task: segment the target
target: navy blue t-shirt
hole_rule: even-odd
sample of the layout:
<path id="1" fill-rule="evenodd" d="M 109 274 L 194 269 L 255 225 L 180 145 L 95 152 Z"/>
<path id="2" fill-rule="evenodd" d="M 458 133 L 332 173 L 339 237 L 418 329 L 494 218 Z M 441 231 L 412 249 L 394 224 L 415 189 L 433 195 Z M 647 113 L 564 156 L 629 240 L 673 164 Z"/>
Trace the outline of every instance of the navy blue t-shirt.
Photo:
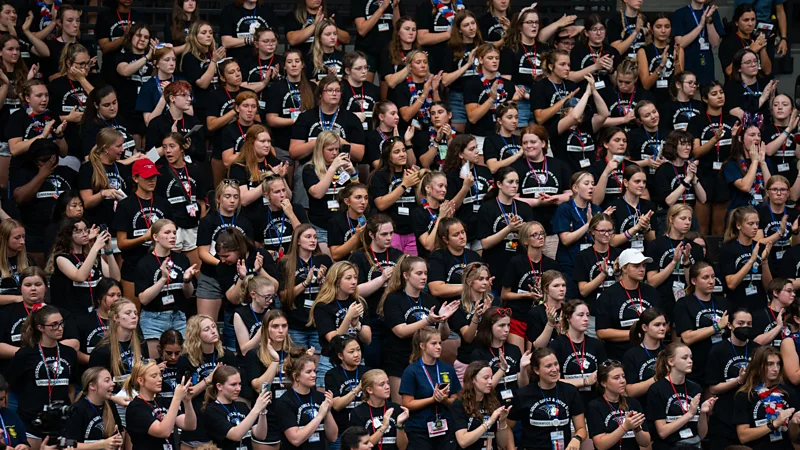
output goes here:
<path id="1" fill-rule="evenodd" d="M 701 32 L 700 36 L 688 45 L 682 45 L 684 51 L 685 71 L 690 71 L 696 75 L 698 84 L 708 83 L 715 79 L 715 62 L 708 36 L 707 26 Z M 675 11 L 671 18 L 673 37 L 679 37 L 690 33 L 697 26 L 698 21 L 702 20 L 703 10 L 694 10 L 688 5 Z M 713 14 L 713 25 L 721 38 L 725 33 L 719 11 Z M 709 44 L 708 50 L 701 50 L 699 41 L 701 37 Z"/>
<path id="2" fill-rule="evenodd" d="M 433 397 L 434 387 L 440 383 L 450 383 L 450 395 L 457 394 L 462 389 L 453 366 L 440 360 L 434 365 L 425 365 L 420 358 L 408 366 L 403 373 L 399 390 L 400 395 L 410 395 L 418 400 Z M 440 419 L 450 419 L 450 413 L 449 408 L 441 404 L 437 404 L 414 412 L 409 418 L 406 426 L 410 429 L 421 431 L 427 431 L 427 423 L 436 419 L 437 411 Z"/>
<path id="3" fill-rule="evenodd" d="M 552 228 L 552 232 L 557 235 L 563 232 L 570 232 L 582 227 L 588 220 L 586 216 L 588 205 L 587 208 L 580 208 L 572 201 L 559 204 L 551 221 Z M 556 259 L 561 265 L 565 273 L 572 273 L 576 257 L 579 251 L 585 249 L 592 244 L 592 237 L 587 233 L 584 237 L 571 245 L 565 245 L 559 240 Z M 602 212 L 601 208 L 595 204 L 591 204 L 593 215 Z"/>

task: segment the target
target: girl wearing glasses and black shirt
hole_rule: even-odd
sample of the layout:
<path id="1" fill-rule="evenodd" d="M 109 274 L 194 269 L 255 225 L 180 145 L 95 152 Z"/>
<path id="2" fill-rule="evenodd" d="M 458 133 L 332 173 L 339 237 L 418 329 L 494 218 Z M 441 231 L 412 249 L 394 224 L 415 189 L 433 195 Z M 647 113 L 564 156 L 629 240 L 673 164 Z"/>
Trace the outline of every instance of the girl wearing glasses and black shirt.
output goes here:
<path id="1" fill-rule="evenodd" d="M 770 100 L 771 104 L 769 118 L 772 120 L 764 120 L 761 126 L 762 139 L 766 144 L 766 154 L 772 158 L 777 169 L 776 173 L 785 177 L 789 180 L 797 180 L 798 171 L 797 166 L 797 159 L 795 152 L 797 145 L 795 137 L 800 121 L 793 106 L 793 101 L 787 94 L 777 94 Z M 786 202 L 793 206 L 795 201 L 789 198 Z"/>
<path id="2" fill-rule="evenodd" d="M 758 113 L 769 115 L 771 99 L 777 88 L 777 81 L 769 77 L 760 77 L 757 65 L 757 58 L 753 51 L 746 49 L 741 49 L 735 55 L 733 61 L 733 72 L 730 79 L 725 85 L 725 93 L 732 101 L 730 107 L 730 113 L 735 116 L 747 121 L 745 115 L 751 116 Z"/>
<path id="3" fill-rule="evenodd" d="M 630 341 L 633 345 L 623 356 L 622 361 L 625 373 L 626 387 L 626 395 L 637 399 L 645 408 L 647 405 L 647 391 L 655 381 L 654 377 L 657 358 L 664 346 L 663 341 L 666 336 L 668 328 L 667 317 L 657 308 L 648 308 L 641 316 L 636 326 L 631 328 L 629 335 Z"/>
<path id="4" fill-rule="evenodd" d="M 799 215 L 797 209 L 787 207 L 787 203 L 790 196 L 790 183 L 783 175 L 772 175 L 766 183 L 766 192 L 767 202 L 758 209 L 759 217 L 759 230 L 755 240 L 759 242 L 773 242 L 773 249 L 770 254 L 770 264 L 774 267 L 782 267 L 778 263 L 782 262 L 786 252 L 791 248 L 791 239 L 799 232 L 796 223 Z"/>
<path id="5" fill-rule="evenodd" d="M 262 27 L 257 27 L 252 35 L 254 49 L 242 48 L 242 56 L 237 60 L 240 62 L 243 80 L 242 87 L 250 89 L 257 93 L 258 97 L 259 114 L 262 123 L 266 124 L 265 116 L 268 98 L 268 86 L 274 80 L 281 80 L 281 69 L 284 65 L 284 56 L 277 53 L 278 42 L 277 33 L 277 24 L 274 22 L 275 29 Z"/>
<path id="6" fill-rule="evenodd" d="M 366 130 L 370 129 L 373 122 L 373 111 L 377 102 L 380 101 L 380 95 L 379 88 L 369 81 L 368 72 L 369 68 L 366 55 L 359 50 L 344 55 L 343 61 L 344 78 L 341 85 L 342 92 L 341 103 L 345 109 L 355 114 L 361 122 L 362 128 Z"/>
<path id="7" fill-rule="evenodd" d="M 676 130 L 669 133 L 664 143 L 661 153 L 664 159 L 656 171 L 649 189 L 653 201 L 659 204 L 661 208 L 666 209 L 676 204 L 685 204 L 694 208 L 697 202 L 704 203 L 707 199 L 706 191 L 701 183 L 699 183 L 698 162 L 691 159 L 692 142 L 694 138 L 684 130 Z M 661 226 L 656 227 L 660 230 Z"/>
<path id="8" fill-rule="evenodd" d="M 595 75 L 595 88 L 604 96 L 613 90 L 611 76 L 622 59 L 617 49 L 607 43 L 605 21 L 598 13 L 592 13 L 584 19 L 583 40 L 570 51 L 570 65 L 569 80 L 576 83 L 582 83 L 586 75 Z"/>
<path id="9" fill-rule="evenodd" d="M 46 305 L 31 313 L 23 326 L 22 337 L 23 347 L 15 354 L 7 370 L 8 382 L 20 400 L 17 412 L 24 423 L 29 441 L 34 443 L 34 447 L 38 447 L 37 442 L 44 438 L 47 431 L 41 424 L 36 424 L 34 420 L 50 403 L 57 402 L 69 404 L 74 396 L 74 384 L 79 381 L 77 353 L 74 349 L 58 342 L 63 338 L 64 328 L 64 319 L 56 307 Z"/>
<path id="10" fill-rule="evenodd" d="M 737 118 L 724 112 L 726 96 L 719 82 L 714 81 L 701 87 L 701 98 L 706 105 L 706 113 L 693 116 L 686 129 L 694 139 L 692 154 L 699 162 L 700 181 L 707 195 L 707 202 L 695 205 L 701 232 L 722 235 L 724 231 L 730 196 L 729 188 L 721 175 L 724 163 L 729 159 L 734 134 L 740 132 Z"/>
<path id="11" fill-rule="evenodd" d="M 602 393 L 600 398 L 596 398 L 588 403 L 586 412 L 587 424 L 594 447 L 599 450 L 609 450 L 617 447 L 621 450 L 635 450 L 643 446 L 650 446 L 650 435 L 643 407 L 637 399 L 626 396 L 626 379 L 622 364 L 618 361 L 609 360 L 602 363 L 596 372 L 597 382 Z"/>
<path id="12" fill-rule="evenodd" d="M 690 120 L 694 117 L 700 115 L 705 108 L 704 102 L 693 99 L 698 87 L 695 74 L 687 71 L 678 72 L 672 77 L 669 89 L 670 98 L 664 101 L 658 101 L 659 110 L 674 130 L 686 131 Z"/>
<path id="13" fill-rule="evenodd" d="M 790 330 L 784 323 L 785 312 L 795 299 L 795 290 L 791 279 L 775 277 L 767 287 L 768 306 L 764 308 L 758 308 L 753 311 L 753 336 L 752 341 L 756 344 L 765 346 L 770 345 L 779 349 L 782 340 L 791 334 Z M 791 264 L 787 261 L 783 261 L 786 266 Z M 797 267 L 794 263 L 790 267 Z"/>
<path id="14" fill-rule="evenodd" d="M 595 303 L 605 289 L 613 285 L 616 281 L 614 275 L 614 263 L 623 250 L 609 245 L 614 234 L 614 221 L 612 217 L 602 213 L 593 216 L 589 223 L 588 233 L 593 243 L 590 247 L 580 251 L 576 257 L 573 279 L 577 285 L 579 294 L 590 307 L 590 311 L 596 308 Z"/>
<path id="15" fill-rule="evenodd" d="M 473 363 L 480 361 L 487 361 L 492 373 L 491 381 L 496 391 L 496 395 L 502 404 L 507 406 L 511 404 L 518 389 L 529 384 L 529 368 L 531 361 L 531 350 L 527 351 L 523 354 L 519 346 L 509 343 L 507 339 L 510 334 L 512 315 L 511 310 L 507 308 L 499 308 L 492 306 L 484 312 L 479 324 L 474 343 L 475 347 L 471 356 Z M 468 376 L 465 372 L 465 381 Z"/>
<path id="16" fill-rule="evenodd" d="M 726 297 L 734 307 L 753 308 L 764 302 L 764 290 L 772 279 L 772 274 L 768 258 L 772 247 L 772 243 L 761 244 L 755 240 L 759 227 L 758 212 L 751 207 L 741 207 L 731 211 L 719 255 L 721 278 L 725 287 Z"/>

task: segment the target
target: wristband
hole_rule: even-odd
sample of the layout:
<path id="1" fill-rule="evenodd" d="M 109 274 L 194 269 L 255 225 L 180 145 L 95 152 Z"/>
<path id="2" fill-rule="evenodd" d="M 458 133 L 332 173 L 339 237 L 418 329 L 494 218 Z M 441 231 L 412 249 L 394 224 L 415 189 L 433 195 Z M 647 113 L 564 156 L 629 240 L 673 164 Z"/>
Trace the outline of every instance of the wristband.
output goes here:
<path id="1" fill-rule="evenodd" d="M 686 180 L 681 180 L 681 185 L 687 189 L 689 189 L 691 188 L 691 184 L 685 181 Z"/>
<path id="2" fill-rule="evenodd" d="M 403 430 L 405 429 L 405 425 L 403 425 L 397 424 L 396 426 L 395 424 L 395 429 L 399 430 Z"/>
<path id="3" fill-rule="evenodd" d="M 407 145 L 405 146 L 405 150 L 413 150 L 413 146 Z"/>
<path id="4" fill-rule="evenodd" d="M 774 421 L 767 421 L 767 426 L 769 430 L 774 431 L 776 430 L 776 428 L 773 422 Z"/>
<path id="5" fill-rule="evenodd" d="M 105 251 L 104 249 L 103 253 L 107 256 L 109 256 L 113 255 L 113 250 L 109 251 Z"/>
<path id="6" fill-rule="evenodd" d="M 713 328 L 716 333 L 718 333 L 720 330 L 720 328 L 717 322 L 714 322 L 712 325 Z"/>
<path id="7" fill-rule="evenodd" d="M 581 436 L 577 435 L 573 435 L 572 438 L 575 439 L 577 439 L 582 445 L 583 439 Z"/>
<path id="8" fill-rule="evenodd" d="M 625 237 L 629 240 L 633 239 L 632 238 L 631 234 L 626 230 L 624 230 L 623 233 Z"/>

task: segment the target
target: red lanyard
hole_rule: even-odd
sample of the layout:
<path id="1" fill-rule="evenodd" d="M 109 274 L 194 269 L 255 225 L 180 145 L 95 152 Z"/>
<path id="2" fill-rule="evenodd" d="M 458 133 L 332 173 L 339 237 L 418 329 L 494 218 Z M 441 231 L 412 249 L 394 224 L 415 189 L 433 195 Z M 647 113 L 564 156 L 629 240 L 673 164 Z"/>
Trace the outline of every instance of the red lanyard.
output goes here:
<path id="1" fill-rule="evenodd" d="M 717 160 L 719 163 L 720 159 L 720 141 L 719 139 L 716 143 L 716 152 Z M 723 128 L 723 116 L 721 112 L 719 118 L 719 123 L 718 127 L 714 130 L 716 134 L 716 131 Z M 710 126 L 712 123 L 712 121 L 710 116 L 707 111 L 706 114 Z"/>
<path id="2" fill-rule="evenodd" d="M 42 308 L 43 304 L 42 302 L 39 302 L 35 304 L 29 309 L 27 305 L 23 302 L 23 306 L 28 316 L 33 312 L 37 311 L 38 309 Z"/>
<path id="3" fill-rule="evenodd" d="M 262 82 L 263 82 L 265 78 L 264 76 L 264 72 L 260 56 L 257 57 L 258 61 L 260 78 Z M 273 52 L 272 58 L 271 56 L 270 60 L 267 65 L 267 69 L 271 68 L 271 67 L 275 56 Z"/>
<path id="4" fill-rule="evenodd" d="M 383 273 L 383 269 L 375 253 L 370 246 L 370 251 L 379 270 Z M 385 262 L 389 263 L 389 252 L 388 247 L 386 251 Z"/>
<path id="5" fill-rule="evenodd" d="M 362 83 L 361 90 L 361 100 L 357 100 L 359 106 L 362 113 L 364 113 L 364 102 L 365 100 L 364 87 Z M 353 95 L 353 98 L 356 98 L 356 93 L 352 86 L 353 85 L 349 85 Z"/>
<path id="6" fill-rule="evenodd" d="M 772 317 L 773 323 L 777 323 L 777 318 L 773 310 L 768 305 L 768 311 Z M 780 333 L 782 338 L 785 338 L 789 336 L 785 332 L 785 326 L 781 331 Z"/>
<path id="7" fill-rule="evenodd" d="M 55 370 L 52 371 L 52 384 L 51 381 L 51 374 L 50 367 L 47 363 L 46 358 L 44 354 L 42 346 L 40 342 L 39 346 L 40 354 L 42 358 L 43 366 L 47 379 L 48 399 L 52 401 L 52 392 L 57 383 L 57 378 L 59 374 L 60 370 L 60 350 L 56 342 L 56 349 L 57 353 L 55 366 Z"/>
<path id="8" fill-rule="evenodd" d="M 237 127 L 239 128 L 243 141 L 246 137 L 246 134 L 241 125 L 237 120 Z"/>
<path id="9" fill-rule="evenodd" d="M 624 419 L 620 420 L 620 419 L 615 412 L 623 412 L 621 409 L 617 408 L 615 409 L 611 404 L 605 397 L 603 394 L 603 398 L 609 407 L 611 412 L 611 414 L 614 419 L 617 423 L 619 427 L 619 428 L 623 428 Z M 620 448 L 622 447 L 622 437 L 619 442 Z M 623 434 L 623 438 L 624 436 L 626 434 Z"/>
<path id="10" fill-rule="evenodd" d="M 621 179 L 616 175 L 616 170 L 610 174 L 611 179 L 612 177 L 619 187 L 622 192 L 624 189 L 623 183 Z M 620 164 L 620 172 L 624 172 L 625 168 L 624 159 L 623 159 Z M 605 158 L 606 163 L 608 163 L 608 156 L 606 156 L 606 160 Z"/>
<path id="11" fill-rule="evenodd" d="M 633 106 L 635 93 L 636 93 L 635 87 L 630 96 L 629 101 L 627 105 L 623 110 L 626 115 L 629 113 Z"/>
<path id="12" fill-rule="evenodd" d="M 373 434 L 377 432 L 375 425 L 375 420 L 372 413 L 372 408 L 369 404 L 368 408 L 370 415 L 371 421 L 370 421 L 373 433 Z M 386 403 L 384 403 L 382 420 L 385 422 L 386 420 L 390 420 L 390 418 L 386 418 Z M 378 450 L 382 450 L 383 442 L 383 436 L 382 436 L 378 443 Z"/>
<path id="13" fill-rule="evenodd" d="M 537 175 L 534 167 L 531 162 L 526 159 L 526 163 L 528 164 L 530 172 L 533 174 L 535 179 L 540 187 L 546 185 L 549 179 L 548 170 L 547 157 L 545 156 L 543 161 L 541 170 L 543 175 L 544 175 L 545 179 L 544 183 L 541 182 L 538 175 Z"/>
<path id="14" fill-rule="evenodd" d="M 671 382 L 671 377 L 668 373 L 667 378 L 678 401 L 678 403 L 684 414 L 689 411 L 688 399 L 690 398 L 686 387 L 686 383 L 684 381 L 684 388 L 685 398 L 684 400 L 680 400 L 678 393 L 672 381 Z"/>
<path id="15" fill-rule="evenodd" d="M 128 11 L 126 24 L 121 23 L 123 22 L 121 15 L 117 9 L 116 13 L 118 17 L 119 22 L 125 32 L 127 33 L 131 23 L 131 15 L 130 10 Z"/>
<path id="16" fill-rule="evenodd" d="M 581 346 L 580 358 L 578 358 L 578 353 L 576 348 L 571 338 L 567 332 L 567 336 L 573 350 L 573 354 L 574 354 L 577 361 L 578 361 L 579 367 L 581 374 L 583 374 L 586 360 L 585 346 L 586 342 L 586 338 L 582 341 Z"/>
<path id="17" fill-rule="evenodd" d="M 643 301 L 641 293 L 641 284 L 640 284 L 637 289 L 638 290 L 639 304 L 639 308 L 636 310 L 639 317 L 644 309 L 643 306 Z M 633 303 L 633 301 L 629 293 L 627 287 L 626 289 L 622 281 L 620 280 L 620 284 L 623 288 L 630 302 Z"/>
<path id="18" fill-rule="evenodd" d="M 225 86 L 224 90 L 229 99 L 229 100 L 233 100 L 233 99 L 230 94 L 227 88 Z"/>
<path id="19" fill-rule="evenodd" d="M 148 229 L 151 227 L 151 223 L 148 215 L 144 213 L 143 208 L 143 206 L 140 199 L 138 195 L 136 195 L 137 201 L 140 207 L 140 212 L 142 215 L 144 221 Z M 153 211 L 153 197 L 151 197 L 150 202 L 150 209 L 149 211 L 152 215 Z"/>
<path id="20" fill-rule="evenodd" d="M 606 253 L 606 255 L 601 258 L 599 256 L 597 252 L 594 248 L 594 246 L 592 246 L 593 251 L 596 259 L 596 262 L 598 262 L 602 259 L 606 264 L 607 266 L 608 262 L 608 259 L 610 255 L 610 248 Z"/>
<path id="21" fill-rule="evenodd" d="M 162 421 L 163 419 L 163 412 L 157 411 L 156 410 L 155 406 L 152 405 L 147 401 L 140 395 L 138 395 L 139 399 L 141 400 L 156 413 L 156 416 L 157 420 Z M 155 398 L 153 403 L 157 405 Z"/>
<path id="22" fill-rule="evenodd" d="M 736 36 L 740 41 L 742 45 L 742 48 L 746 48 L 752 43 L 752 39 L 751 38 L 750 42 L 746 42 L 741 36 L 740 37 L 737 31 Z"/>
<path id="23" fill-rule="evenodd" d="M 103 336 L 105 336 L 105 333 L 107 328 L 106 326 L 99 315 L 99 312 L 96 312 L 96 316 L 98 323 L 103 333 Z"/>
<path id="24" fill-rule="evenodd" d="M 581 153 L 585 152 L 585 144 L 584 144 L 582 136 L 583 134 L 580 130 L 580 128 L 576 126 L 575 130 L 572 134 L 577 137 L 579 145 L 580 145 L 581 149 Z"/>
<path id="25" fill-rule="evenodd" d="M 531 73 L 534 77 L 536 74 L 537 67 L 535 63 L 535 60 L 537 56 L 537 49 L 535 41 L 533 44 L 533 60 L 529 54 L 529 51 L 526 45 L 520 42 L 521 45 L 525 53 L 526 58 L 527 58 L 531 65 L 532 71 Z"/>
<path id="26" fill-rule="evenodd" d="M 90 296 L 90 300 L 94 299 L 93 298 L 92 277 L 92 276 L 94 268 L 93 266 L 90 270 L 87 281 L 87 283 L 89 290 Z M 76 259 L 78 263 L 82 262 L 80 258 L 73 251 L 72 256 Z M 83 262 L 85 263 L 85 258 Z"/>
<path id="27" fill-rule="evenodd" d="M 537 272 L 531 259 L 529 255 L 526 255 L 530 265 L 534 279 L 534 282 L 538 288 L 539 280 L 541 277 L 544 257 L 541 258 L 539 262 L 539 268 L 538 275 L 540 276 L 537 276 Z"/>
<path id="28" fill-rule="evenodd" d="M 83 101 L 82 101 L 80 96 L 76 94 L 71 94 L 78 102 L 79 106 L 83 106 Z M 67 80 L 69 83 L 72 91 L 76 90 L 76 89 L 72 81 L 68 77 Z M 83 87 L 79 85 L 79 89 Z"/>
<path id="29" fill-rule="evenodd" d="M 186 193 L 190 203 L 192 196 L 192 191 L 191 180 L 186 165 L 184 165 L 184 171 L 186 178 L 186 184 L 183 183 L 178 172 L 174 168 L 171 164 L 170 169 L 174 172 L 179 181 L 182 188 Z M 188 190 L 187 188 L 188 185 Z"/>
<path id="30" fill-rule="evenodd" d="M 589 51 L 590 55 L 595 63 L 597 63 L 599 58 L 603 56 L 603 48 L 602 45 L 597 53 L 593 51 L 591 47 L 589 47 Z"/>
<path id="31" fill-rule="evenodd" d="M 183 117 L 180 119 L 181 123 L 181 129 L 178 131 L 184 131 L 186 130 L 185 125 L 185 118 Z M 175 120 L 175 125 L 177 125 L 178 120 Z"/>

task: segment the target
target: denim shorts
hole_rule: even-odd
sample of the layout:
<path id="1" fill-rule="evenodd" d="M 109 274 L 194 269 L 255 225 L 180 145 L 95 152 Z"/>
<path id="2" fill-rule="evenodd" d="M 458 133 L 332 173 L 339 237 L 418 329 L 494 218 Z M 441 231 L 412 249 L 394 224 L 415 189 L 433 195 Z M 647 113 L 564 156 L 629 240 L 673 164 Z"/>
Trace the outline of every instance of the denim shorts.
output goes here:
<path id="1" fill-rule="evenodd" d="M 517 102 L 518 104 L 518 128 L 523 128 L 530 124 L 533 124 L 532 113 L 530 109 L 530 101 L 522 99 Z"/>
<path id="2" fill-rule="evenodd" d="M 450 91 L 448 97 L 450 109 L 451 109 L 452 117 L 451 123 L 456 124 L 465 124 L 467 121 L 467 116 L 465 107 L 464 102 L 464 93 L 462 92 Z"/>
<path id="3" fill-rule="evenodd" d="M 223 344 L 226 349 L 232 352 L 237 352 L 237 345 L 235 333 L 235 329 L 233 325 L 233 310 L 226 310 L 224 314 L 223 334 L 222 332 L 223 340 Z"/>
<path id="4" fill-rule="evenodd" d="M 326 243 L 327 245 L 328 239 L 328 232 L 327 230 L 312 224 L 313 227 L 317 232 L 318 243 Z"/>
<path id="5" fill-rule="evenodd" d="M 186 322 L 186 315 L 181 311 L 153 311 L 141 310 L 141 326 L 143 335 L 145 339 L 159 339 L 164 332 L 170 329 L 174 329 L 178 331 L 183 335 L 185 334 Z"/>
<path id="6" fill-rule="evenodd" d="M 214 278 L 204 274 L 201 272 L 198 276 L 198 284 L 196 290 L 196 294 L 197 298 L 208 299 L 221 299 L 223 295 L 219 282 Z"/>
<path id="7" fill-rule="evenodd" d="M 316 382 L 317 386 L 325 386 L 325 376 L 327 372 L 333 368 L 332 364 L 329 357 L 324 355 L 320 355 L 319 362 L 316 373 Z"/>
<path id="8" fill-rule="evenodd" d="M 321 347 L 319 341 L 319 333 L 315 330 L 305 331 L 290 329 L 289 328 L 288 333 L 292 340 L 292 343 L 296 346 L 302 346 L 308 349 L 313 348 L 315 349 L 315 353 L 319 354 L 321 351 Z"/>

